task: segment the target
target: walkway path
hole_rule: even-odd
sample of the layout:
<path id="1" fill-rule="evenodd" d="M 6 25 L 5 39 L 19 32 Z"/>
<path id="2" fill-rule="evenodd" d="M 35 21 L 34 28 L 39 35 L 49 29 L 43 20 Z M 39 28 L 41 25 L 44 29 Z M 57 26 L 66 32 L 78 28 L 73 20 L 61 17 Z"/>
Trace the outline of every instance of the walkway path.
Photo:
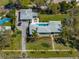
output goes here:
<path id="1" fill-rule="evenodd" d="M 45 52 L 49 51 L 48 52 L 52 51 L 50 52 L 55 51 L 72 51 L 70 49 L 62 50 L 56 49 L 54 50 L 23 50 L 25 52 L 32 52 L 43 51 L 47 51 Z M 2 50 L 2 52 L 18 52 L 23 51 L 21 50 Z M 73 51 L 78 51 L 76 50 L 75 50 Z"/>
<path id="2" fill-rule="evenodd" d="M 21 25 L 22 35 L 22 51 L 25 50 L 26 50 L 26 36 L 27 38 L 26 30 L 28 26 L 28 23 L 24 22 L 23 21 Z"/>
<path id="3" fill-rule="evenodd" d="M 54 42 L 54 38 L 52 34 L 51 36 L 52 44 L 52 49 L 55 50 Z"/>
<path id="4" fill-rule="evenodd" d="M 79 59 L 78 57 L 56 57 L 54 58 L 14 58 L 17 59 Z"/>

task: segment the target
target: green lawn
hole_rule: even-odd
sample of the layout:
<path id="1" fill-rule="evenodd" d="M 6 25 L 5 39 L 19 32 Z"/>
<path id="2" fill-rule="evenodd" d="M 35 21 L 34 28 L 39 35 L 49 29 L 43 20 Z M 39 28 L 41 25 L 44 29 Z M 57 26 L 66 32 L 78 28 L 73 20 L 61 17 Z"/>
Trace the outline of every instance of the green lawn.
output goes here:
<path id="1" fill-rule="evenodd" d="M 3 6 L 9 3 L 9 0 L 0 0 L 0 6 Z"/>
<path id="2" fill-rule="evenodd" d="M 52 21 L 59 21 L 64 19 L 65 18 L 69 18 L 69 14 L 62 14 L 52 15 L 40 14 L 39 15 L 40 21 L 45 21 L 43 22 Z"/>
<path id="3" fill-rule="evenodd" d="M 78 56 L 78 52 L 72 51 L 63 51 L 61 52 L 52 51 L 48 52 L 28 52 L 28 57 L 35 58 L 48 58 L 51 57 L 49 58 L 54 57 L 71 57 Z"/>
<path id="4" fill-rule="evenodd" d="M 49 58 L 54 57 L 71 57 L 78 56 L 78 52 L 76 51 L 73 50 L 75 49 L 72 49 L 61 44 L 54 43 L 55 45 L 55 49 L 62 50 L 71 50 L 69 51 L 57 51 L 59 52 L 55 51 L 40 51 L 36 52 L 38 51 L 27 52 L 28 56 L 28 57 L 35 58 L 46 58 L 51 57 Z M 27 47 L 28 50 L 33 50 L 31 49 L 38 50 L 52 50 L 52 45 L 51 47 L 52 43 L 51 45 L 51 39 L 52 38 L 42 37 L 37 40 L 33 42 L 28 42 L 26 47 Z M 50 45 L 49 47 L 45 45 L 46 46 L 41 45 L 43 42 L 45 44 L 46 43 Z"/>
<path id="5" fill-rule="evenodd" d="M 26 48 L 29 50 L 48 50 L 52 49 L 52 46 L 50 38 L 46 37 L 47 38 L 40 38 L 38 39 L 33 42 L 27 42 Z"/>

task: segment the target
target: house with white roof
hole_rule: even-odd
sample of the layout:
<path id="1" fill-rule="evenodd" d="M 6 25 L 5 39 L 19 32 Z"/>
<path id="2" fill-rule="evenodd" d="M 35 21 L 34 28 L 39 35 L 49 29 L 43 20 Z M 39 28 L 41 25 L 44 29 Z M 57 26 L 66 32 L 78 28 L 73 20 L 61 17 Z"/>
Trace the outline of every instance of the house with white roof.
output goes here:
<path id="1" fill-rule="evenodd" d="M 39 22 L 38 14 L 31 9 L 21 9 L 19 12 L 19 21 L 24 21 L 21 23 L 26 22 L 26 24 L 29 20 L 30 22 L 28 26 L 29 28 L 29 34 L 32 35 L 35 30 L 38 34 L 38 35 L 42 36 L 40 35 L 44 36 L 48 36 L 52 34 L 59 35 L 57 34 L 61 32 L 61 21 L 55 21 L 43 22 Z"/>
<path id="2" fill-rule="evenodd" d="M 38 35 L 43 36 L 45 36 L 54 35 L 52 34 L 57 35 L 61 32 L 61 21 L 50 21 L 48 22 L 44 22 L 32 23 L 30 25 L 30 30 L 29 28 L 30 34 L 31 36 L 35 30 L 36 31 Z"/>

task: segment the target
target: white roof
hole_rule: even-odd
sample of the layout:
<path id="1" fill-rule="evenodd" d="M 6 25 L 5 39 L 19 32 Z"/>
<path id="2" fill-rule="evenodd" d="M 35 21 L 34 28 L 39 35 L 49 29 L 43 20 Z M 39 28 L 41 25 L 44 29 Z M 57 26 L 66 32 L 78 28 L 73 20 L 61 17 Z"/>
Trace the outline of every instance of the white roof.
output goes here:
<path id="1" fill-rule="evenodd" d="M 37 32 L 40 33 L 51 33 L 60 32 L 61 28 L 61 21 L 51 21 L 49 22 L 40 22 L 35 24 L 31 24 L 30 27 L 30 34 L 32 34 L 32 30 L 36 30 L 37 27 Z"/>
<path id="2" fill-rule="evenodd" d="M 29 19 L 33 19 L 33 16 L 37 16 L 37 13 L 33 12 L 32 9 L 21 9 L 20 12 L 20 18 L 22 21 L 22 19 L 24 20 L 27 19 L 25 20 Z"/>

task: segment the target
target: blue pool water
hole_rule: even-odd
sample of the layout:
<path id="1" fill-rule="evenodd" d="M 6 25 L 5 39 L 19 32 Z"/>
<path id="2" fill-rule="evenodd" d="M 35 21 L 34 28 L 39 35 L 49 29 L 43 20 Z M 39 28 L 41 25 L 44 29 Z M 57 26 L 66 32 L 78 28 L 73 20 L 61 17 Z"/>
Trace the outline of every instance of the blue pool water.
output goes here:
<path id="1" fill-rule="evenodd" d="M 2 18 L 4 19 L 0 19 L 0 25 L 1 25 L 7 22 L 11 21 L 11 18 Z"/>
<path id="2" fill-rule="evenodd" d="M 50 24 L 46 24 L 40 23 L 36 25 L 40 26 L 48 26 Z"/>

